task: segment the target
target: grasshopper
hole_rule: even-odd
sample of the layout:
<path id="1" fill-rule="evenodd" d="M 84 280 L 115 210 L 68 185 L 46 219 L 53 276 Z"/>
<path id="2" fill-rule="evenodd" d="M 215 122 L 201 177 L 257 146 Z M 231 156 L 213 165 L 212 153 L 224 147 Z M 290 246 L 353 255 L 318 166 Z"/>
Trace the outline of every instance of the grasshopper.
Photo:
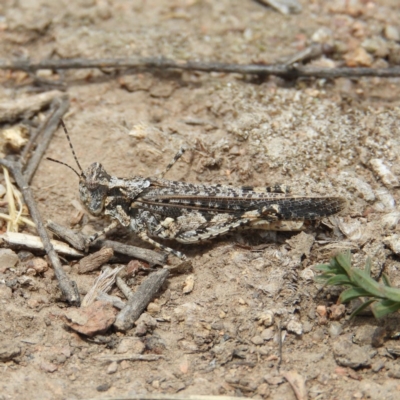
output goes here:
<path id="1" fill-rule="evenodd" d="M 89 242 L 93 242 L 101 235 L 120 225 L 129 228 L 143 240 L 159 248 L 184 260 L 186 256 L 180 252 L 159 243 L 151 238 L 173 239 L 181 243 L 190 244 L 214 238 L 239 229 L 299 230 L 304 220 L 315 220 L 338 213 L 345 208 L 346 201 L 340 197 L 306 196 L 292 195 L 286 186 L 259 187 L 245 186 L 235 188 L 218 184 L 214 185 L 195 184 L 163 179 L 163 177 L 182 155 L 184 150 L 179 151 L 160 177 L 147 177 L 136 176 L 129 178 L 120 178 L 109 175 L 99 162 L 92 163 L 84 172 L 77 158 L 64 122 L 60 121 L 66 136 L 80 173 L 67 164 L 50 158 L 48 159 L 71 168 L 79 178 L 80 201 L 93 216 L 107 215 L 113 221 L 106 229 L 89 237 Z"/>

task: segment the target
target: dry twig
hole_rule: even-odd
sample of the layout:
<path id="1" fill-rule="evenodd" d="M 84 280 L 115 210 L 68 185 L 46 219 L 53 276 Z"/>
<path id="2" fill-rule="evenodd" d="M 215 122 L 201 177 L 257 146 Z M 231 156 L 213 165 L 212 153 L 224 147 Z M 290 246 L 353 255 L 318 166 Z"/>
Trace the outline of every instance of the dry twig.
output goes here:
<path id="1" fill-rule="evenodd" d="M 167 259 L 167 255 L 162 253 L 157 252 L 149 249 L 142 248 L 135 246 L 125 244 L 114 241 L 108 240 L 101 240 L 101 239 L 92 244 L 94 248 L 107 247 L 112 248 L 115 252 L 131 257 L 140 259 L 154 265 L 161 265 L 165 264 Z"/>
<path id="2" fill-rule="evenodd" d="M 308 396 L 307 395 L 306 383 L 304 377 L 300 375 L 297 371 L 285 371 L 281 373 L 284 378 L 288 381 L 294 392 L 296 396 L 297 400 L 307 400 Z"/>
<path id="3" fill-rule="evenodd" d="M 170 394 L 153 393 L 149 394 L 134 394 L 127 397 L 120 397 L 122 396 L 115 397 L 107 397 L 107 400 L 238 400 L 239 397 L 221 395 L 204 395 L 174 394 Z M 240 396 L 240 400 L 248 400 L 251 398 L 249 397 Z M 111 359 L 108 360 L 111 362 Z"/>
<path id="4" fill-rule="evenodd" d="M 79 293 L 75 283 L 69 279 L 62 267 L 60 260 L 51 242 L 43 223 L 31 190 L 24 177 L 21 171 L 21 167 L 19 163 L 3 159 L 0 159 L 0 164 L 7 168 L 13 176 L 18 186 L 21 191 L 32 218 L 36 225 L 36 228 L 44 246 L 45 251 L 48 255 L 59 283 L 60 289 L 70 304 L 78 306 L 80 303 Z"/>
<path id="5" fill-rule="evenodd" d="M 134 294 L 130 287 L 127 284 L 121 277 L 117 276 L 116 279 L 116 284 L 119 289 L 125 297 L 126 299 L 130 299 L 133 295 Z"/>
<path id="6" fill-rule="evenodd" d="M 56 107 L 55 111 L 50 113 L 50 115 L 47 120 L 42 133 L 40 142 L 38 144 L 34 152 L 28 162 L 24 171 L 24 176 L 29 184 L 44 154 L 47 149 L 51 139 L 58 127 L 61 119 L 67 111 L 69 107 L 69 100 L 67 95 L 62 95 L 61 97 L 53 99 L 52 103 L 53 107 Z"/>
<path id="7" fill-rule="evenodd" d="M 169 274 L 168 269 L 162 269 L 153 273 L 142 283 L 134 294 L 129 298 L 126 306 L 118 315 L 113 325 L 119 330 L 124 331 L 131 329 L 134 323 L 140 316 L 152 299 L 162 286 Z"/>
<path id="8" fill-rule="evenodd" d="M 114 283 L 117 275 L 126 265 L 121 265 L 114 268 L 106 267 L 102 272 L 95 281 L 94 285 L 93 285 L 84 298 L 81 305 L 83 307 L 88 306 L 95 302 L 98 296 L 103 293 L 107 293 L 110 290 Z"/>
<path id="9" fill-rule="evenodd" d="M 78 268 L 78 273 L 82 274 L 84 273 L 93 271 L 100 268 L 104 264 L 108 262 L 114 255 L 113 249 L 105 247 L 100 249 L 100 250 L 85 257 L 80 260 Z"/>
<path id="10" fill-rule="evenodd" d="M 15 232 L 6 232 L 0 235 L 0 239 L 4 241 L 10 248 L 15 249 L 22 249 L 32 251 L 45 251 L 43 243 L 39 237 L 28 234 Z M 84 255 L 73 248 L 62 242 L 55 240 L 51 240 L 51 244 L 52 244 L 57 253 L 72 257 L 81 257 Z"/>
<path id="11" fill-rule="evenodd" d="M 10 101 L 2 102 L 0 104 L 0 123 L 5 122 L 12 122 L 22 117 L 28 119 L 34 115 L 39 111 L 50 104 L 54 99 L 64 95 L 59 91 L 51 91 L 43 93 L 37 95 L 33 95 L 28 97 Z"/>
<path id="12" fill-rule="evenodd" d="M 139 354 L 133 353 L 135 354 L 130 354 L 114 355 L 112 354 L 103 356 L 99 356 L 95 357 L 96 359 L 100 361 L 111 362 L 119 362 L 124 360 L 135 361 L 157 361 L 161 359 L 166 358 L 162 355 L 152 354 Z"/>
<path id="13" fill-rule="evenodd" d="M 96 300 L 97 300 L 110 303 L 114 306 L 113 307 L 117 308 L 121 310 L 122 309 L 126 306 L 125 302 L 120 299 L 119 297 L 115 296 L 109 295 L 103 292 L 102 292 L 98 294 Z"/>
<path id="14" fill-rule="evenodd" d="M 50 220 L 48 220 L 45 226 L 57 236 L 62 239 L 68 243 L 77 250 L 84 251 L 86 246 L 86 236 L 81 233 L 77 233 L 70 229 L 56 223 Z"/>
<path id="15" fill-rule="evenodd" d="M 352 78 L 370 76 L 381 77 L 400 77 L 400 66 L 384 68 L 352 68 L 348 67 L 326 68 L 280 64 L 235 64 L 215 62 L 190 61 L 182 62 L 160 57 L 131 57 L 125 58 L 83 59 L 84 58 L 43 60 L 38 62 L 21 60 L 0 60 L 0 69 L 21 70 L 32 72 L 43 69 L 88 69 L 95 68 L 102 69 L 106 68 L 127 69 L 162 69 L 160 70 L 172 69 L 209 72 L 214 72 L 248 74 L 263 75 L 263 76 L 274 75 L 287 79 L 295 79 L 300 77 L 319 78 L 327 78 L 350 77 Z"/>
<path id="16" fill-rule="evenodd" d="M 158 253 L 152 250 L 124 244 L 109 240 L 103 240 L 99 239 L 89 247 L 98 248 L 106 247 L 111 248 L 116 252 L 131 257 L 140 259 L 155 265 L 161 265 L 165 264 L 167 256 L 164 254 Z M 54 222 L 49 220 L 46 225 L 48 229 L 49 229 L 59 237 L 67 242 L 76 249 L 84 251 L 86 244 L 86 236 L 80 233 L 76 233 L 73 231 Z"/>

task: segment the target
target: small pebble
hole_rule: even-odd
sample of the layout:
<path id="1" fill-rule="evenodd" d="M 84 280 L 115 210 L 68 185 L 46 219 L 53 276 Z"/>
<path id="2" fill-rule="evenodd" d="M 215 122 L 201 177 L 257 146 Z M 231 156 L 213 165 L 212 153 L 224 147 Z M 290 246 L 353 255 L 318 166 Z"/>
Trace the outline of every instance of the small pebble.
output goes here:
<path id="1" fill-rule="evenodd" d="M 388 375 L 389 377 L 397 379 L 400 379 L 400 366 L 396 365 L 395 365 L 389 370 Z"/>
<path id="2" fill-rule="evenodd" d="M 130 353 L 141 354 L 143 353 L 145 349 L 145 345 L 144 344 L 141 340 L 136 337 L 126 337 L 121 340 L 115 351 L 118 354 Z"/>
<path id="3" fill-rule="evenodd" d="M 312 268 L 306 268 L 300 272 L 300 276 L 303 280 L 308 281 L 313 281 L 315 277 L 315 273 Z"/>
<path id="4" fill-rule="evenodd" d="M 1 362 L 5 362 L 13 359 L 21 354 L 21 349 L 17 343 L 2 340 L 0 344 L 0 360 Z"/>
<path id="5" fill-rule="evenodd" d="M 318 323 L 321 325 L 325 325 L 327 322 L 327 307 L 323 305 L 320 305 L 318 306 L 316 311 L 318 316 Z"/>
<path id="6" fill-rule="evenodd" d="M 343 332 L 343 328 L 341 324 L 339 322 L 335 321 L 332 321 L 329 327 L 329 335 L 333 338 L 338 336 Z"/>
<path id="7" fill-rule="evenodd" d="M 353 52 L 345 55 L 345 59 L 347 67 L 369 67 L 371 66 L 373 62 L 373 58 L 364 48 L 360 47 Z"/>
<path id="8" fill-rule="evenodd" d="M 265 327 L 269 327 L 273 325 L 274 321 L 274 314 L 272 311 L 268 310 L 257 316 L 258 323 L 261 325 L 264 325 Z"/>
<path id="9" fill-rule="evenodd" d="M 313 324 L 311 322 L 307 321 L 306 320 L 303 324 L 303 332 L 306 333 L 310 333 L 313 328 Z"/>
<path id="10" fill-rule="evenodd" d="M 345 305 L 341 304 L 335 304 L 330 307 L 329 308 L 329 318 L 333 320 L 337 320 L 341 319 L 344 315 L 346 310 Z"/>
<path id="11" fill-rule="evenodd" d="M 271 392 L 268 384 L 266 383 L 261 383 L 257 388 L 257 394 L 263 398 L 267 398 L 270 396 L 270 392 Z"/>
<path id="12" fill-rule="evenodd" d="M 387 246 L 396 254 L 400 254 L 400 235 L 396 234 L 393 234 L 393 235 L 385 237 L 383 240 L 383 243 Z"/>
<path id="13" fill-rule="evenodd" d="M 321 43 L 321 44 L 325 43 L 329 43 L 333 42 L 333 34 L 332 30 L 326 27 L 321 27 L 316 31 L 314 32 L 311 38 L 312 42 L 317 43 Z"/>
<path id="14" fill-rule="evenodd" d="M 258 336 L 255 336 L 251 339 L 252 343 L 256 345 L 260 345 L 264 343 L 264 341 L 262 337 L 257 335 Z"/>
<path id="15" fill-rule="evenodd" d="M 320 306 L 317 306 L 317 310 L 316 310 L 318 315 L 322 317 L 326 316 L 327 314 L 327 310 L 326 306 L 322 305 L 318 305 Z"/>
<path id="16" fill-rule="evenodd" d="M 376 57 L 380 57 L 382 58 L 387 57 L 389 51 L 387 43 L 387 41 L 383 39 L 384 38 L 377 36 L 376 36 L 369 38 L 365 39 L 362 43 L 362 47 L 368 52 L 376 56 Z"/>
<path id="17" fill-rule="evenodd" d="M 185 294 L 188 294 L 193 291 L 194 285 L 194 275 L 189 275 L 185 280 L 182 292 Z"/>
<path id="18" fill-rule="evenodd" d="M 0 299 L 11 299 L 12 295 L 12 289 L 5 285 L 0 283 Z"/>
<path id="19" fill-rule="evenodd" d="M 95 389 L 99 392 L 104 392 L 108 391 L 111 387 L 111 384 L 107 383 L 105 383 L 100 385 Z"/>
<path id="20" fill-rule="evenodd" d="M 36 274 L 40 274 L 45 272 L 47 271 L 49 267 L 47 262 L 42 258 L 37 257 L 39 258 L 34 258 L 29 260 L 26 264 L 26 267 L 29 269 L 27 270 L 32 269 L 34 270 Z"/>
<path id="21" fill-rule="evenodd" d="M 303 331 L 302 324 L 298 321 L 292 320 L 288 322 L 287 326 L 287 330 L 290 332 L 294 333 L 299 336 L 302 335 Z"/>
<path id="22" fill-rule="evenodd" d="M 268 384 L 273 385 L 278 385 L 282 384 L 285 380 L 283 376 L 280 375 L 276 376 L 268 375 L 264 377 L 264 379 Z"/>
<path id="23" fill-rule="evenodd" d="M 323 328 L 318 328 L 312 335 L 312 339 L 316 342 L 321 342 L 323 341 L 325 337 L 325 333 Z"/>
<path id="24" fill-rule="evenodd" d="M 7 268 L 11 268 L 15 266 L 19 260 L 18 255 L 13 251 L 9 249 L 4 248 L 0 248 L 0 269 Z"/>
<path id="25" fill-rule="evenodd" d="M 18 252 L 18 256 L 19 260 L 24 262 L 34 258 L 35 256 L 31 252 L 22 250 Z"/>
<path id="26" fill-rule="evenodd" d="M 397 42 L 400 41 L 400 33 L 399 29 L 395 26 L 391 25 L 386 25 L 384 29 L 384 34 L 387 39 L 392 40 Z"/>
<path id="27" fill-rule="evenodd" d="M 261 336 L 264 341 L 268 341 L 272 339 L 274 336 L 275 332 L 273 327 L 269 327 L 269 328 L 264 329 L 261 334 Z"/>
<path id="28" fill-rule="evenodd" d="M 371 365 L 371 370 L 376 373 L 378 372 L 385 367 L 385 362 L 383 360 L 379 360 L 375 362 Z"/>
<path id="29" fill-rule="evenodd" d="M 110 362 L 112 363 L 108 366 L 107 370 L 107 374 L 114 374 L 118 369 L 118 363 L 114 361 L 115 362 Z"/>
<path id="30" fill-rule="evenodd" d="M 53 372 L 57 371 L 58 367 L 54 364 L 53 363 L 44 361 L 44 362 L 41 363 L 40 366 L 41 369 L 46 372 L 53 373 Z"/>
<path id="31" fill-rule="evenodd" d="M 67 265 L 63 265 L 62 267 L 64 271 L 68 274 L 70 274 L 72 270 L 71 266 Z"/>
<path id="32" fill-rule="evenodd" d="M 396 175 L 395 175 L 384 161 L 385 160 L 379 159 L 372 159 L 371 161 L 370 159 L 370 164 L 374 173 L 378 176 L 386 187 L 390 189 L 400 186 L 399 180 Z"/>
<path id="33" fill-rule="evenodd" d="M 155 315 L 159 313 L 161 309 L 161 306 L 157 303 L 151 302 L 147 307 L 147 311 L 151 316 Z"/>

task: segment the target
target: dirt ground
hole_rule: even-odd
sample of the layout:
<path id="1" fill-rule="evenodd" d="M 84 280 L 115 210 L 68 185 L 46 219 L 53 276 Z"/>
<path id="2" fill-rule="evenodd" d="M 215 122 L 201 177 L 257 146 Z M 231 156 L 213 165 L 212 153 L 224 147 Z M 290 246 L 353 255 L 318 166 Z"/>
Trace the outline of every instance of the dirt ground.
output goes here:
<path id="1" fill-rule="evenodd" d="M 110 174 L 122 177 L 156 175 L 162 171 L 182 145 L 192 149 L 168 172 L 167 179 L 209 184 L 250 185 L 288 184 L 294 194 L 340 195 L 348 200 L 346 212 L 307 227 L 304 232 L 237 232 L 206 244 L 186 245 L 167 243 L 188 256 L 194 269 L 170 277 L 143 317 L 145 323 L 125 333 L 112 331 L 88 339 L 67 328 L 61 316 L 68 310 L 51 271 L 27 275 L 23 252 L 15 266 L 0 264 L 0 399 L 28 399 L 135 398 L 151 394 L 213 395 L 276 399 L 297 398 L 285 375 L 296 376 L 304 383 L 309 399 L 397 399 L 400 386 L 399 346 L 394 328 L 400 323 L 398 314 L 377 322 L 369 313 L 350 321 L 351 306 L 337 308 L 338 288 L 324 288 L 315 282 L 313 266 L 327 261 L 340 250 L 351 249 L 354 265 L 362 267 L 371 256 L 375 278 L 386 272 L 395 286 L 400 287 L 400 261 L 398 256 L 400 145 L 399 79 L 366 78 L 356 79 L 304 79 L 291 82 L 272 77 L 264 79 L 233 74 L 162 71 L 142 71 L 125 74 L 95 70 L 69 70 L 59 75 L 50 71 L 40 71 L 40 79 L 62 79 L 71 104 L 65 120 L 82 167 L 98 160 Z M 115 0 L 23 1 L 5 0 L 0 3 L 0 58 L 41 60 L 45 58 L 163 56 L 177 60 L 196 60 L 241 63 L 277 63 L 316 42 L 335 46 L 334 55 L 316 58 L 309 65 L 331 67 L 340 65 L 382 67 L 400 63 L 400 6 L 397 0 L 301 1 L 303 8 L 300 14 L 284 15 L 253 0 Z M 77 177 L 65 167 L 43 160 L 31 184 L 43 217 L 69 227 L 76 213 L 76 201 L 79 197 Z M 28 97 L 50 88 L 36 84 L 26 73 L 1 71 L 1 101 Z M 45 155 L 76 166 L 63 132 L 59 128 Z M 99 273 L 78 275 L 76 263 L 69 258 L 64 268 L 84 296 Z M 132 353 L 162 355 L 158 361 L 131 361 L 123 356 Z M 120 230 L 113 239 L 148 247 L 145 243 Z M 105 226 L 105 221 L 86 217 L 85 233 Z M 148 274 L 142 272 L 132 284 L 133 291 Z M 279 326 L 283 340 L 281 362 L 278 342 Z M 17 123 L 36 125 L 41 116 Z M 186 290 L 189 281 L 195 282 L 192 290 Z M 111 294 L 124 297 L 115 287 Z"/>

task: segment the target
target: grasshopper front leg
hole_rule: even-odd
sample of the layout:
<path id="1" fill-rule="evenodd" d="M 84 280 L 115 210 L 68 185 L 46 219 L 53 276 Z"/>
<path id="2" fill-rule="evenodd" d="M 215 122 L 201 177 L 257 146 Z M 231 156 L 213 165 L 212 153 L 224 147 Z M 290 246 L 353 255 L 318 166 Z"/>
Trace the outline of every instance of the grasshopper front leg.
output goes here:
<path id="1" fill-rule="evenodd" d="M 96 241 L 100 236 L 104 235 L 118 226 L 118 221 L 113 221 L 112 223 L 99 232 L 97 232 L 89 237 L 87 241 L 87 246 L 88 246 Z"/>

